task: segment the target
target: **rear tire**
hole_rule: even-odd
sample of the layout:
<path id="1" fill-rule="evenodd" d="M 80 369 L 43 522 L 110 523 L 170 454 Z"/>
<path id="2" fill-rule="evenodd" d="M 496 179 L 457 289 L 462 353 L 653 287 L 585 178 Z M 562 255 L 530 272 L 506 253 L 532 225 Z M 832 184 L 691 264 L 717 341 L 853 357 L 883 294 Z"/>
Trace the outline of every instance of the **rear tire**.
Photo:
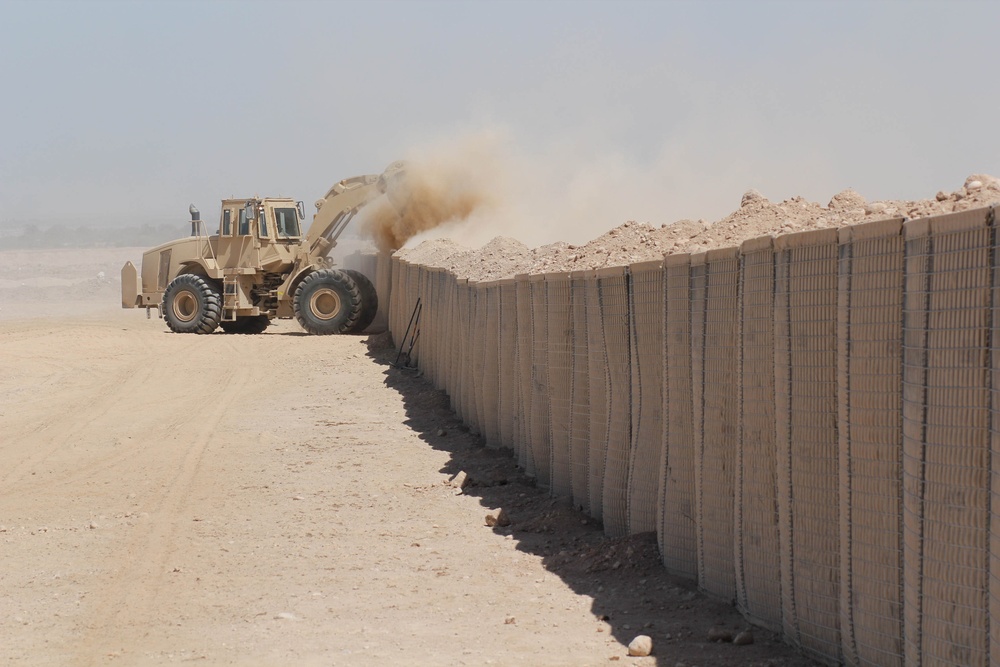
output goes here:
<path id="1" fill-rule="evenodd" d="M 163 315 L 169 328 L 176 333 L 211 334 L 218 326 L 221 319 L 221 297 L 217 288 L 207 280 L 194 274 L 182 274 L 174 279 L 166 288 L 163 299 Z"/>
<path id="2" fill-rule="evenodd" d="M 220 325 L 224 332 L 231 334 L 236 334 L 253 335 L 262 333 L 268 328 L 270 321 L 267 315 L 260 315 L 256 316 L 251 316 L 239 317 L 234 321 L 221 321 Z"/>
<path id="3" fill-rule="evenodd" d="M 326 269 L 313 272 L 304 278 L 296 289 L 293 301 L 293 308 L 296 318 L 306 332 L 317 335 L 342 334 L 351 329 L 357 322 L 362 310 L 361 296 L 357 284 L 348 274 L 339 270 Z"/>
<path id="4" fill-rule="evenodd" d="M 362 306 L 358 321 L 345 333 L 361 333 L 371 325 L 375 318 L 378 311 L 378 299 L 375 287 L 367 276 L 357 271 L 346 269 L 342 272 L 347 274 L 354 280 L 358 287 L 360 293 Z"/>

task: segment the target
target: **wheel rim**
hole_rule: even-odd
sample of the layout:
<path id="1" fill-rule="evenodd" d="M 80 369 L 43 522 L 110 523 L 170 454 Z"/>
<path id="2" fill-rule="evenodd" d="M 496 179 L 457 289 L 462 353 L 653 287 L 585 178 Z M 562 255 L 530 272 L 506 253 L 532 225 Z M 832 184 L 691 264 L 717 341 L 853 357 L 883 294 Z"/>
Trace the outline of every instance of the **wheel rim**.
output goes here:
<path id="1" fill-rule="evenodd" d="M 189 322 L 196 318 L 198 311 L 198 303 L 196 297 L 192 292 L 185 290 L 181 290 L 175 296 L 172 302 L 172 310 L 175 317 L 182 322 Z"/>
<path id="2" fill-rule="evenodd" d="M 341 306 L 341 301 L 339 295 L 333 290 L 329 288 L 323 288 L 316 291 L 310 298 L 310 310 L 316 318 L 326 321 L 332 319 L 340 312 Z"/>

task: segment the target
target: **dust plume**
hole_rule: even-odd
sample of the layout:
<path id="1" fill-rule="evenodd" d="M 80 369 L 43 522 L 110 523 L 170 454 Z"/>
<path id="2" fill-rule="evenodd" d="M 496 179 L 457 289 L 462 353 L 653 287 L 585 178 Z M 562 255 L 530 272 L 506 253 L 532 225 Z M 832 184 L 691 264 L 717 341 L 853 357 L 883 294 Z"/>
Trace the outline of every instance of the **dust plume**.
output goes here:
<path id="1" fill-rule="evenodd" d="M 405 178 L 406 202 L 401 212 L 396 210 L 388 197 L 381 197 L 364 210 L 359 225 L 361 233 L 372 238 L 379 250 L 394 251 L 403 247 L 406 242 L 415 236 L 445 224 L 465 222 L 474 212 L 491 207 L 495 201 L 494 194 L 491 190 L 489 173 L 493 162 L 480 140 L 475 138 L 445 145 L 432 152 L 419 154 L 408 159 Z"/>

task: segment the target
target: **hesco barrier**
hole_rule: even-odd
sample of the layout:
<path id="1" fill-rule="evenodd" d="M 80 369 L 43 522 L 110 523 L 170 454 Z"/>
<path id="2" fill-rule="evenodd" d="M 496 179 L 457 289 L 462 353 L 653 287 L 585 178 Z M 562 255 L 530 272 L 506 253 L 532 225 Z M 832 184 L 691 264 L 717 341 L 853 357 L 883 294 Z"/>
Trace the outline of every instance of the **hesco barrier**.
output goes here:
<path id="1" fill-rule="evenodd" d="M 749 621 L 783 632 L 785 639 L 824 662 L 857 665 L 1000 665 L 1000 317 L 1000 261 L 997 207 L 905 222 L 901 219 L 746 241 L 742 246 L 593 271 L 531 276 L 479 284 L 392 258 L 388 323 L 399 345 L 419 297 L 423 305 L 412 361 L 451 396 L 455 411 L 492 446 L 509 448 L 538 483 L 601 521 L 610 536 L 655 530 L 666 569 L 697 580 L 703 591 L 734 603 Z"/>

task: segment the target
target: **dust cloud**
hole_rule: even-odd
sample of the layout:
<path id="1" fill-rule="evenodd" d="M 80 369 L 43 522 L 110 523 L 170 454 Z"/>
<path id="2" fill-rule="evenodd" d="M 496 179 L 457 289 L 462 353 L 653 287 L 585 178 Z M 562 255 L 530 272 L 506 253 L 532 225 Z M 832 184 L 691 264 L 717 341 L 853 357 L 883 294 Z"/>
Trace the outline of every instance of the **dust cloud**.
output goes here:
<path id="1" fill-rule="evenodd" d="M 436 150 L 419 152 L 408 157 L 405 179 L 406 200 L 401 211 L 397 210 L 387 197 L 380 197 L 364 210 L 359 222 L 360 233 L 372 239 L 381 251 L 394 251 L 400 249 L 413 237 L 443 225 L 464 223 L 477 211 L 490 210 L 496 206 L 495 173 L 496 159 L 491 155 L 487 144 L 480 138 L 472 137 L 440 146 Z"/>

